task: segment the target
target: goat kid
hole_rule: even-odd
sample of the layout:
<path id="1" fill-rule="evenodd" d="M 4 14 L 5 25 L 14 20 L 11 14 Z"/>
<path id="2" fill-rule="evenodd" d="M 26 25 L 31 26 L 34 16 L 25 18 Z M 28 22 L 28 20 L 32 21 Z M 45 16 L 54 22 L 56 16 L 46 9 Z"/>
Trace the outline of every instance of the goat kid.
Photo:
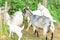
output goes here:
<path id="1" fill-rule="evenodd" d="M 47 35 L 48 29 L 49 27 L 52 33 L 51 40 L 53 40 L 54 27 L 52 22 L 48 17 L 44 16 L 33 15 L 30 11 L 29 8 L 25 8 L 25 10 L 24 8 L 26 15 L 27 13 L 30 18 L 31 23 L 33 27 L 33 31 L 36 33 L 37 31 L 37 37 L 38 35 L 37 28 L 42 28 L 43 30 L 43 35 L 45 36 L 46 40 L 47 40 Z"/>
<path id="2" fill-rule="evenodd" d="M 8 11 L 10 8 L 7 4 L 7 2 L 5 2 L 5 7 L 4 8 L 0 8 L 1 13 L 3 16 L 3 18 L 6 24 L 7 24 L 7 23 L 10 19 L 10 22 L 14 25 L 20 25 L 21 26 L 23 22 L 23 13 L 20 11 L 16 11 L 13 15 L 9 15 L 8 12 Z"/>
<path id="3" fill-rule="evenodd" d="M 37 10 L 40 10 L 44 16 L 49 17 L 52 22 L 56 22 L 56 20 L 54 20 L 50 13 L 48 9 L 39 3 L 38 6 Z"/>
<path id="4" fill-rule="evenodd" d="M 23 34 L 22 31 L 24 29 L 24 25 L 22 28 L 18 26 L 14 25 L 10 25 L 9 28 L 9 36 L 10 38 L 12 34 L 13 37 L 13 33 L 16 33 L 17 34 L 19 38 L 17 39 L 20 40 L 21 39 Z"/>
<path id="5" fill-rule="evenodd" d="M 54 20 L 50 13 L 48 9 L 39 3 L 38 5 L 38 9 L 34 11 L 32 11 L 32 14 L 35 15 L 41 16 L 45 16 L 49 18 L 51 18 L 49 19 L 53 22 L 52 23 L 57 21 L 55 20 Z M 30 25 L 31 27 L 31 24 L 29 16 L 26 15 L 25 19 L 27 16 L 28 26 L 26 30 L 27 32 L 29 28 Z M 54 25 L 53 24 L 53 26 L 54 26 Z"/>

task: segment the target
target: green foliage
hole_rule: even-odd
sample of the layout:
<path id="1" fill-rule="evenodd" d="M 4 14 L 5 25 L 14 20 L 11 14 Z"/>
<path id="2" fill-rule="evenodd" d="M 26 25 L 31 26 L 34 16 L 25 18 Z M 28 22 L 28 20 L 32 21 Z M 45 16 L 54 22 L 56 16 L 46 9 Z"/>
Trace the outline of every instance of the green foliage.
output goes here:
<path id="1" fill-rule="evenodd" d="M 48 8 L 51 13 L 51 14 L 55 20 L 60 21 L 60 0 L 48 0 L 47 4 Z"/>
<path id="2" fill-rule="evenodd" d="M 42 4 L 42 0 L 5 0 L 1 1 L 3 0 L 0 0 L 0 7 L 3 6 L 4 6 L 5 2 L 5 1 L 9 2 L 8 3 L 11 7 L 9 11 L 9 14 L 12 14 L 16 11 L 20 9 L 21 10 L 23 10 L 24 7 L 29 6 L 31 10 L 36 10 L 37 9 L 37 5 L 40 1 Z M 47 7 L 49 10 L 51 14 L 55 20 L 60 21 L 60 0 L 47 0 Z"/>

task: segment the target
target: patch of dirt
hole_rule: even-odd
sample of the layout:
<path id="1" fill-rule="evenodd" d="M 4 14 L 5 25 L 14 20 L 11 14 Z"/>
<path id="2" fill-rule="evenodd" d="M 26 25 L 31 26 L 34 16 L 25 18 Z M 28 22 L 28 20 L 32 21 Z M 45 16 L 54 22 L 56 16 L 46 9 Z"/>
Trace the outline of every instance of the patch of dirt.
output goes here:
<path id="1" fill-rule="evenodd" d="M 55 28 L 54 36 L 54 40 L 60 40 L 60 23 L 58 23 L 58 24 Z"/>

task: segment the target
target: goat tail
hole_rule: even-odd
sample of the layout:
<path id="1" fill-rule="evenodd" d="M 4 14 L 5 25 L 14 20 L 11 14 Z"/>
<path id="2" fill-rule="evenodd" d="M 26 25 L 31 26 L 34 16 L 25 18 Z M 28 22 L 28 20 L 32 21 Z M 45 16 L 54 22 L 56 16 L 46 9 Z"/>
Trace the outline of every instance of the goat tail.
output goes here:
<path id="1" fill-rule="evenodd" d="M 21 29 L 22 31 L 24 28 L 24 24 Z"/>

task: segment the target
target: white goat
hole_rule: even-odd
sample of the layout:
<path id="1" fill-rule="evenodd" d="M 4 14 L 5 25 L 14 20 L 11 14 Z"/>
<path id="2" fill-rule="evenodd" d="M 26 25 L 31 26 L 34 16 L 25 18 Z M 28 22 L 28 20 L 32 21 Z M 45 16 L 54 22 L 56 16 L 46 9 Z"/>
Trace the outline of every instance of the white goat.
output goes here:
<path id="1" fill-rule="evenodd" d="M 10 31 L 9 37 L 11 35 L 11 31 L 12 32 L 16 33 L 19 37 L 19 39 L 17 40 L 20 40 L 22 36 L 22 32 L 21 31 L 23 30 L 24 26 L 21 28 L 18 26 L 20 23 L 20 27 L 23 22 L 23 15 L 21 11 L 17 11 L 14 15 L 11 15 L 14 17 L 10 18 L 12 17 L 8 14 L 7 10 L 8 12 L 7 1 L 5 4 L 5 8 L 4 6 L 3 10 L 0 10 L 3 16 L 3 18 L 6 23 L 9 27 L 9 33 Z"/>
<path id="2" fill-rule="evenodd" d="M 5 11 L 2 13 L 5 21 L 6 23 L 9 19 L 13 25 L 20 25 L 20 27 L 23 22 L 23 15 L 21 14 L 24 14 L 20 11 L 15 12 L 14 15 L 10 16 L 7 11 Z M 3 11 L 3 10 L 2 9 L 2 11 Z M 11 19 L 11 17 L 12 17 L 12 18 Z"/>
<path id="3" fill-rule="evenodd" d="M 21 39 L 23 34 L 22 33 L 23 28 L 24 30 L 24 25 L 22 28 L 16 25 L 11 24 L 11 21 L 9 20 L 8 19 L 7 23 L 9 26 L 9 36 L 10 38 L 12 34 L 13 37 L 13 33 L 16 33 L 17 34 L 19 38 L 17 39 L 20 40 Z"/>
<path id="4" fill-rule="evenodd" d="M 33 15 L 44 16 L 49 17 L 52 22 L 52 23 L 57 21 L 53 20 L 53 18 L 50 13 L 48 9 L 39 3 L 38 5 L 38 9 L 34 11 L 32 11 Z M 31 24 L 29 16 L 27 17 L 26 15 L 28 23 L 28 26 L 26 30 L 27 32 L 29 28 L 31 25 Z M 53 25 L 54 27 L 54 24 Z"/>
<path id="5" fill-rule="evenodd" d="M 13 37 L 13 33 L 16 33 L 17 34 L 19 38 L 17 39 L 20 40 L 21 39 L 23 34 L 22 33 L 21 31 L 24 29 L 24 25 L 21 29 L 19 26 L 14 25 L 10 25 L 9 30 L 9 34 L 10 32 L 9 36 L 10 38 L 12 34 Z"/>
<path id="6" fill-rule="evenodd" d="M 8 13 L 8 9 L 9 11 L 10 7 L 8 7 L 7 2 L 5 2 L 5 7 L 4 8 L 0 8 L 2 9 L 0 10 L 3 16 L 5 23 L 6 21 L 6 24 L 9 19 L 13 25 L 20 25 L 20 27 L 23 22 L 23 13 L 20 11 L 16 11 L 11 17 Z"/>
<path id="7" fill-rule="evenodd" d="M 39 3 L 38 6 L 38 8 L 37 9 L 41 11 L 43 15 L 50 18 L 52 20 L 50 21 L 56 22 L 56 20 L 54 20 L 50 13 L 48 9 Z"/>
<path id="8" fill-rule="evenodd" d="M 24 25 L 22 28 L 18 26 L 14 25 L 9 25 L 9 36 L 10 38 L 12 34 L 13 37 L 13 33 L 16 33 L 17 34 L 19 38 L 17 39 L 20 40 L 22 37 L 23 33 L 21 32 L 24 28 Z"/>

